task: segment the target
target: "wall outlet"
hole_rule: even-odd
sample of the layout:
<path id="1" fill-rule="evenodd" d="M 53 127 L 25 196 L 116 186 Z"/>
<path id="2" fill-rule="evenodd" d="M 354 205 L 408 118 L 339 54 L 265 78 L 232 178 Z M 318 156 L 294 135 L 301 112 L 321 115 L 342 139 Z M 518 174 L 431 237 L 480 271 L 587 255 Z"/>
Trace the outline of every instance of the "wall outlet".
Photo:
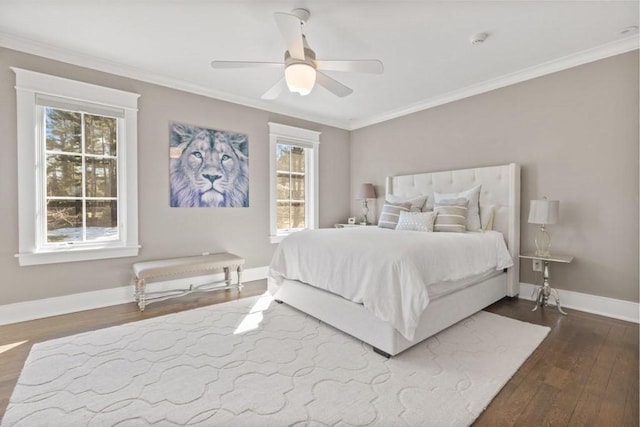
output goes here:
<path id="1" fill-rule="evenodd" d="M 533 271 L 540 272 L 542 272 L 543 268 L 543 265 L 542 260 L 538 260 L 534 259 L 533 262 Z"/>

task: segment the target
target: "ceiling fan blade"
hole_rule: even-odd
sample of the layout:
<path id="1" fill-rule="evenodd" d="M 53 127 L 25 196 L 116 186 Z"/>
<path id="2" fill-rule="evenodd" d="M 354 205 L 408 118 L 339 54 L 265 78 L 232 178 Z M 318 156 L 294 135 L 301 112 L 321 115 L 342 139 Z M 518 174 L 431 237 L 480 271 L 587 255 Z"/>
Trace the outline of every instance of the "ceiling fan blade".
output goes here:
<path id="1" fill-rule="evenodd" d="M 286 83 L 284 77 L 283 77 L 274 85 L 261 96 L 262 99 L 267 100 L 272 100 L 277 98 L 282 92 L 286 87 Z"/>
<path id="2" fill-rule="evenodd" d="M 305 60 L 302 26 L 300 18 L 292 14 L 277 12 L 274 14 L 274 18 L 285 42 L 288 51 L 291 57 L 300 60 Z"/>
<path id="3" fill-rule="evenodd" d="M 316 82 L 334 94 L 339 97 L 344 97 L 353 93 L 353 90 L 325 74 L 321 72 L 316 72 Z"/>
<path id="4" fill-rule="evenodd" d="M 316 65 L 319 70 L 353 72 L 357 72 L 377 74 L 382 74 L 384 71 L 384 67 L 382 62 L 378 60 L 315 60 Z"/>
<path id="5" fill-rule="evenodd" d="M 221 61 L 215 60 L 211 62 L 211 66 L 215 69 L 225 69 L 248 68 L 281 68 L 285 65 L 283 63 L 267 62 L 240 61 Z"/>

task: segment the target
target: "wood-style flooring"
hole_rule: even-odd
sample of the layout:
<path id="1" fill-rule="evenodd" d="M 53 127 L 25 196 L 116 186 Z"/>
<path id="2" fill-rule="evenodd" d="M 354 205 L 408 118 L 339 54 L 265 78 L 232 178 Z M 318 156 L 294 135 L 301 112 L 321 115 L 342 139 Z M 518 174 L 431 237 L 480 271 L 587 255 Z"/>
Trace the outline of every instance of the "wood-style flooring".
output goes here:
<path id="1" fill-rule="evenodd" d="M 568 309 L 569 316 L 562 316 L 552 306 L 531 313 L 532 301 L 504 299 L 489 307 L 487 311 L 524 321 L 548 326 L 552 329 L 548 336 L 499 393 L 486 410 L 476 421 L 476 426 L 539 426 L 543 425 L 564 426 L 639 426 L 639 325 Z M 266 289 L 266 280 L 247 283 L 241 295 L 235 290 L 191 294 L 181 298 L 167 300 L 149 305 L 143 313 L 132 303 L 14 324 L 0 327 L 0 419 L 4 414 L 11 394 L 31 347 L 35 343 L 82 332 L 121 324 L 264 293 Z"/>

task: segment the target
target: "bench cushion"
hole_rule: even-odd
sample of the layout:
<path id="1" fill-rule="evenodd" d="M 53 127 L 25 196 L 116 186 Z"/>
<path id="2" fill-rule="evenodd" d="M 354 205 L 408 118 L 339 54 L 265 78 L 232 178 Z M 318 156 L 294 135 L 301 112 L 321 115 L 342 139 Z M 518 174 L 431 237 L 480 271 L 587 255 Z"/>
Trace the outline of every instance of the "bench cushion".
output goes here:
<path id="1" fill-rule="evenodd" d="M 133 271 L 134 275 L 137 280 L 143 280 L 170 275 L 183 274 L 201 272 L 209 270 L 220 270 L 226 267 L 232 268 L 244 265 L 245 260 L 241 257 L 228 253 L 218 253 L 215 254 L 187 257 L 141 262 L 133 264 Z"/>

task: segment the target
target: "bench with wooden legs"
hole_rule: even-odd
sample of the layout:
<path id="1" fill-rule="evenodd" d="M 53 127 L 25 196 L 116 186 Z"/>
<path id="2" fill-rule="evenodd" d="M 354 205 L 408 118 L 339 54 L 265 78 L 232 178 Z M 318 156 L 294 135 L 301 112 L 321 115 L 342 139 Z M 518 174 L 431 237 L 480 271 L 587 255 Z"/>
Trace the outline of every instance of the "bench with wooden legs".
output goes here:
<path id="1" fill-rule="evenodd" d="M 205 254 L 198 256 L 185 257 L 141 262 L 133 264 L 134 286 L 134 295 L 140 311 L 144 311 L 146 305 L 152 302 L 185 295 L 192 292 L 201 291 L 221 290 L 236 287 L 240 290 L 242 289 L 242 272 L 245 261 L 242 257 L 229 253 L 217 253 L 215 254 Z M 217 271 L 224 271 L 224 280 L 204 284 L 196 287 L 192 285 L 187 289 L 179 289 L 146 293 L 146 282 L 166 279 L 178 275 L 203 275 L 210 274 Z M 237 271 L 237 282 L 232 285 L 230 269 Z M 150 299 L 148 295 L 155 295 Z"/>

